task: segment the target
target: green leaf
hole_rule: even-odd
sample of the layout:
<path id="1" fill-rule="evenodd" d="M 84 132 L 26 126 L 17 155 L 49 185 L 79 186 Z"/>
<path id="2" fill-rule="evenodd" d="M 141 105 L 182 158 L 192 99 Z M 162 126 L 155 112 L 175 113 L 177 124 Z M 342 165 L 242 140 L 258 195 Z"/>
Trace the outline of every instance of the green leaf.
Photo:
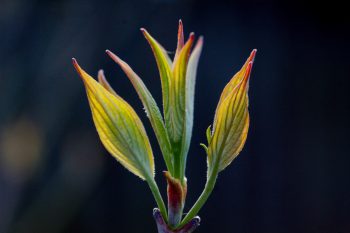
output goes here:
<path id="1" fill-rule="evenodd" d="M 241 69 L 233 76 L 229 82 L 225 87 L 220 97 L 215 114 L 215 116 L 213 124 L 213 132 L 216 127 L 216 119 L 218 107 L 220 106 L 222 101 L 230 94 L 237 85 L 241 82 L 244 77 L 244 73 L 245 73 L 249 63 L 254 61 L 256 53 L 256 49 L 254 49 L 246 61 Z"/>
<path id="2" fill-rule="evenodd" d="M 151 47 L 154 55 L 156 59 L 157 64 L 161 80 L 162 91 L 163 103 L 163 108 L 164 116 L 168 115 L 169 105 L 169 92 L 170 84 L 172 77 L 172 73 L 171 69 L 172 65 L 172 62 L 164 48 L 144 29 L 142 27 L 141 30 Z"/>
<path id="3" fill-rule="evenodd" d="M 149 91 L 139 76 L 134 72 L 130 66 L 113 53 L 107 50 L 107 54 L 120 66 L 127 76 L 136 90 L 138 95 L 142 102 L 147 115 L 150 121 L 156 136 L 165 161 L 168 169 L 171 173 L 173 171 L 172 154 L 171 147 L 167 132 L 165 128 L 163 120 L 161 114 L 157 105 L 154 99 Z"/>
<path id="4" fill-rule="evenodd" d="M 187 109 L 186 108 L 186 100 L 187 91 L 191 92 L 194 87 L 187 87 L 188 82 L 186 77 L 190 51 L 194 40 L 194 35 L 195 34 L 191 33 L 190 37 L 182 49 L 177 59 L 174 64 L 173 71 L 173 77 L 171 81 L 170 88 L 170 101 L 169 114 L 165 116 L 165 121 L 166 125 L 170 138 L 172 142 L 179 143 L 184 135 L 184 131 L 186 114 Z M 192 98 L 189 95 L 187 98 Z M 190 81 L 193 82 L 193 80 Z"/>
<path id="5" fill-rule="evenodd" d="M 198 64 L 202 49 L 203 45 L 203 37 L 200 37 L 197 42 L 191 54 L 186 68 L 185 85 L 185 108 L 183 124 L 182 146 L 181 153 L 182 163 L 184 167 L 182 172 L 184 176 L 187 157 L 187 155 L 191 141 L 193 125 L 194 107 L 195 84 Z"/>
<path id="6" fill-rule="evenodd" d="M 211 134 L 211 125 L 207 128 L 206 132 L 206 136 L 208 144 L 210 144 L 212 135 Z"/>
<path id="7" fill-rule="evenodd" d="M 247 61 L 239 72 L 231 79 L 222 92 L 215 114 L 213 131 L 211 141 L 208 146 L 208 163 L 209 175 L 211 170 L 218 168 L 220 172 L 223 170 L 235 159 L 242 149 L 246 140 L 249 126 L 248 97 L 249 79 L 256 51 L 254 49 Z"/>
<path id="8" fill-rule="evenodd" d="M 152 150 L 145 130 L 141 121 L 131 106 L 119 96 L 115 92 L 115 95 L 104 87 L 107 82 L 102 85 L 95 80 L 83 70 L 79 66 L 75 59 L 73 59 L 73 63 L 77 71 L 83 80 L 86 90 L 94 122 L 101 141 L 110 154 L 114 157 L 127 169 L 144 180 L 153 180 L 154 174 L 154 162 Z"/>

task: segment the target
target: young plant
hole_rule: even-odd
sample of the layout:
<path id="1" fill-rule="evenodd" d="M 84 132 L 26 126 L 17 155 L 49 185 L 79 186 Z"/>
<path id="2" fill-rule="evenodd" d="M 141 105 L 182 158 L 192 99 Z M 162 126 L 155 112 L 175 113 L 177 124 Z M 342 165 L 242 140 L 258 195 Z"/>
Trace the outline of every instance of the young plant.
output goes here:
<path id="1" fill-rule="evenodd" d="M 225 169 L 237 156 L 244 146 L 247 136 L 249 125 L 248 98 L 249 79 L 256 51 L 253 51 L 239 72 L 235 74 L 223 90 L 217 106 L 212 129 L 210 125 L 206 131 L 207 145 L 201 144 L 204 148 L 207 155 L 207 180 L 203 192 L 188 213 L 182 219 L 187 191 L 187 180 L 185 174 L 187 156 L 192 135 L 195 83 L 197 67 L 203 44 L 203 38 L 199 37 L 192 51 L 195 38 L 192 32 L 188 40 L 184 42 L 183 26 L 181 20 L 179 22 L 177 47 L 173 61 L 166 51 L 145 29 L 141 29 L 154 54 L 158 68 L 161 81 L 163 105 L 163 115 L 160 111 L 153 97 L 139 76 L 132 70 L 130 66 L 109 50 L 105 52 L 119 65 L 131 82 L 142 102 L 144 108 L 154 131 L 164 159 L 167 170 L 163 173 L 167 181 L 168 206 L 166 207 L 154 177 L 155 166 L 151 146 L 142 122 L 132 107 L 115 92 L 107 81 L 102 70 L 98 71 L 98 82 L 83 70 L 73 57 L 73 63 L 85 86 L 92 114 L 93 120 L 102 143 L 110 154 L 116 158 L 125 168 L 147 182 L 159 208 L 155 208 L 153 213 L 159 233 L 191 233 L 199 226 L 200 218 L 196 215 L 207 200 L 213 189 L 219 173 Z"/>

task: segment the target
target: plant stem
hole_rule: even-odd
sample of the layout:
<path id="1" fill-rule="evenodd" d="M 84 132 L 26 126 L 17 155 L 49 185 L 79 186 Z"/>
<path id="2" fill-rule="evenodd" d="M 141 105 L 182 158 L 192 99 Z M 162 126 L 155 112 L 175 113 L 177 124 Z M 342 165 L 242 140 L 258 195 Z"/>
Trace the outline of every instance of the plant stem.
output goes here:
<path id="1" fill-rule="evenodd" d="M 149 180 L 148 178 L 148 183 L 153 195 L 155 199 L 161 214 L 164 220 L 167 222 L 167 213 L 165 205 L 163 199 L 161 195 L 158 187 L 154 179 L 155 178 L 150 178 Z"/>
<path id="2" fill-rule="evenodd" d="M 218 174 L 218 169 L 214 169 L 214 170 L 209 177 L 207 181 L 204 189 L 202 193 L 196 202 L 187 214 L 178 227 L 181 228 L 197 215 L 199 211 L 203 206 L 207 200 L 211 193 L 214 188 Z"/>
<path id="3" fill-rule="evenodd" d="M 174 178 L 180 179 L 181 181 L 181 166 L 180 161 L 181 161 L 179 157 L 179 154 L 174 154 Z"/>

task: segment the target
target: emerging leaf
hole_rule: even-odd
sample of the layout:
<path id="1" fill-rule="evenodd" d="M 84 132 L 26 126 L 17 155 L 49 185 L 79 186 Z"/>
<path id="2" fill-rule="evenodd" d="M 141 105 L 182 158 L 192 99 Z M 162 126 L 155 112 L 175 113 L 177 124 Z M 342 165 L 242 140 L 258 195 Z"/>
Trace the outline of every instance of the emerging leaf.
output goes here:
<path id="1" fill-rule="evenodd" d="M 207 143 L 210 144 L 211 140 L 211 125 L 207 128 L 206 133 Z"/>
<path id="2" fill-rule="evenodd" d="M 192 32 L 186 43 L 184 43 L 183 26 L 181 20 L 179 22 L 178 36 L 178 40 L 176 52 L 173 63 L 169 58 L 162 46 L 151 37 L 147 31 L 143 29 L 142 30 L 152 49 L 156 59 L 162 83 L 164 116 L 165 124 L 173 150 L 174 162 L 174 167 L 177 173 L 175 176 L 184 179 L 185 167 L 186 159 L 191 139 L 193 122 L 193 108 L 195 84 L 196 73 L 199 59 L 201 52 L 204 38 L 200 37 L 192 53 L 190 52 L 194 42 L 194 35 Z"/>
<path id="3" fill-rule="evenodd" d="M 153 52 L 156 59 L 157 64 L 161 80 L 162 91 L 163 103 L 163 109 L 164 115 L 168 115 L 169 101 L 169 88 L 170 82 L 172 75 L 171 66 L 172 68 L 172 62 L 164 48 L 144 29 L 142 27 L 141 30 L 151 47 Z"/>
<path id="4" fill-rule="evenodd" d="M 169 113 L 165 117 L 167 123 L 169 133 L 174 142 L 178 142 L 181 140 L 184 124 L 185 109 L 186 81 L 186 73 L 190 50 L 192 46 L 194 39 L 194 34 L 191 34 L 189 39 L 181 50 L 179 55 L 174 64 L 173 72 L 173 76 L 171 80 L 170 87 L 170 101 Z"/>
<path id="5" fill-rule="evenodd" d="M 180 157 L 182 160 L 181 162 L 184 166 L 181 171 L 184 176 L 185 170 L 187 155 L 190 145 L 192 134 L 193 125 L 194 107 L 195 84 L 198 64 L 202 49 L 203 45 L 203 37 L 199 37 L 199 38 L 189 58 L 186 70 L 184 93 L 184 106 L 183 126 L 181 148 L 181 152 Z"/>
<path id="6" fill-rule="evenodd" d="M 177 47 L 176 52 L 174 57 L 174 61 L 176 61 L 184 45 L 184 34 L 183 25 L 181 20 L 179 20 L 178 32 L 178 36 Z"/>
<path id="7" fill-rule="evenodd" d="M 212 135 L 207 136 L 207 137 L 211 136 L 208 148 L 208 159 L 209 175 L 212 169 L 216 168 L 220 171 L 224 170 L 236 157 L 242 149 L 245 143 L 247 136 L 249 125 L 248 98 L 249 79 L 256 51 L 257 50 L 253 50 L 250 56 L 242 68 L 230 81 L 223 90 L 216 110 L 213 127 Z"/>
<path id="8" fill-rule="evenodd" d="M 107 90 L 112 94 L 116 96 L 118 96 L 114 90 L 110 85 L 107 80 L 104 74 L 104 71 L 103 70 L 99 70 L 98 75 L 98 82 Z"/>
<path id="9" fill-rule="evenodd" d="M 144 108 L 154 130 L 156 136 L 168 169 L 171 173 L 173 170 L 172 158 L 171 156 L 172 154 L 171 147 L 168 135 L 164 125 L 163 119 L 158 107 L 154 99 L 149 91 L 139 76 L 132 70 L 130 66 L 113 53 L 107 49 L 107 54 L 120 66 L 130 80 L 143 104 Z"/>
<path id="10" fill-rule="evenodd" d="M 127 169 L 144 180 L 153 179 L 154 175 L 154 162 L 152 150 L 149 141 L 142 123 L 136 113 L 131 106 L 113 91 L 101 71 L 99 73 L 99 84 L 79 66 L 74 58 L 73 63 L 78 73 L 81 77 L 85 86 L 94 122 L 101 141 L 105 147 L 109 152 L 114 157 Z"/>

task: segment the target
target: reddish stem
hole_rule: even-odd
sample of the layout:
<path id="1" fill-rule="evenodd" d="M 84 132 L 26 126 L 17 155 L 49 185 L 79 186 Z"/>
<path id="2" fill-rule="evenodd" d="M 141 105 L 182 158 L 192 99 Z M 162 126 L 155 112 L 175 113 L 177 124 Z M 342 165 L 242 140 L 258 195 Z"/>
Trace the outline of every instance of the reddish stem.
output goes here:
<path id="1" fill-rule="evenodd" d="M 153 211 L 153 216 L 155 220 L 157 225 L 158 233 L 192 233 L 200 224 L 200 218 L 197 216 L 195 217 L 189 222 L 185 225 L 179 229 L 171 229 L 166 223 L 162 217 L 162 216 L 158 208 L 155 208 Z"/>

